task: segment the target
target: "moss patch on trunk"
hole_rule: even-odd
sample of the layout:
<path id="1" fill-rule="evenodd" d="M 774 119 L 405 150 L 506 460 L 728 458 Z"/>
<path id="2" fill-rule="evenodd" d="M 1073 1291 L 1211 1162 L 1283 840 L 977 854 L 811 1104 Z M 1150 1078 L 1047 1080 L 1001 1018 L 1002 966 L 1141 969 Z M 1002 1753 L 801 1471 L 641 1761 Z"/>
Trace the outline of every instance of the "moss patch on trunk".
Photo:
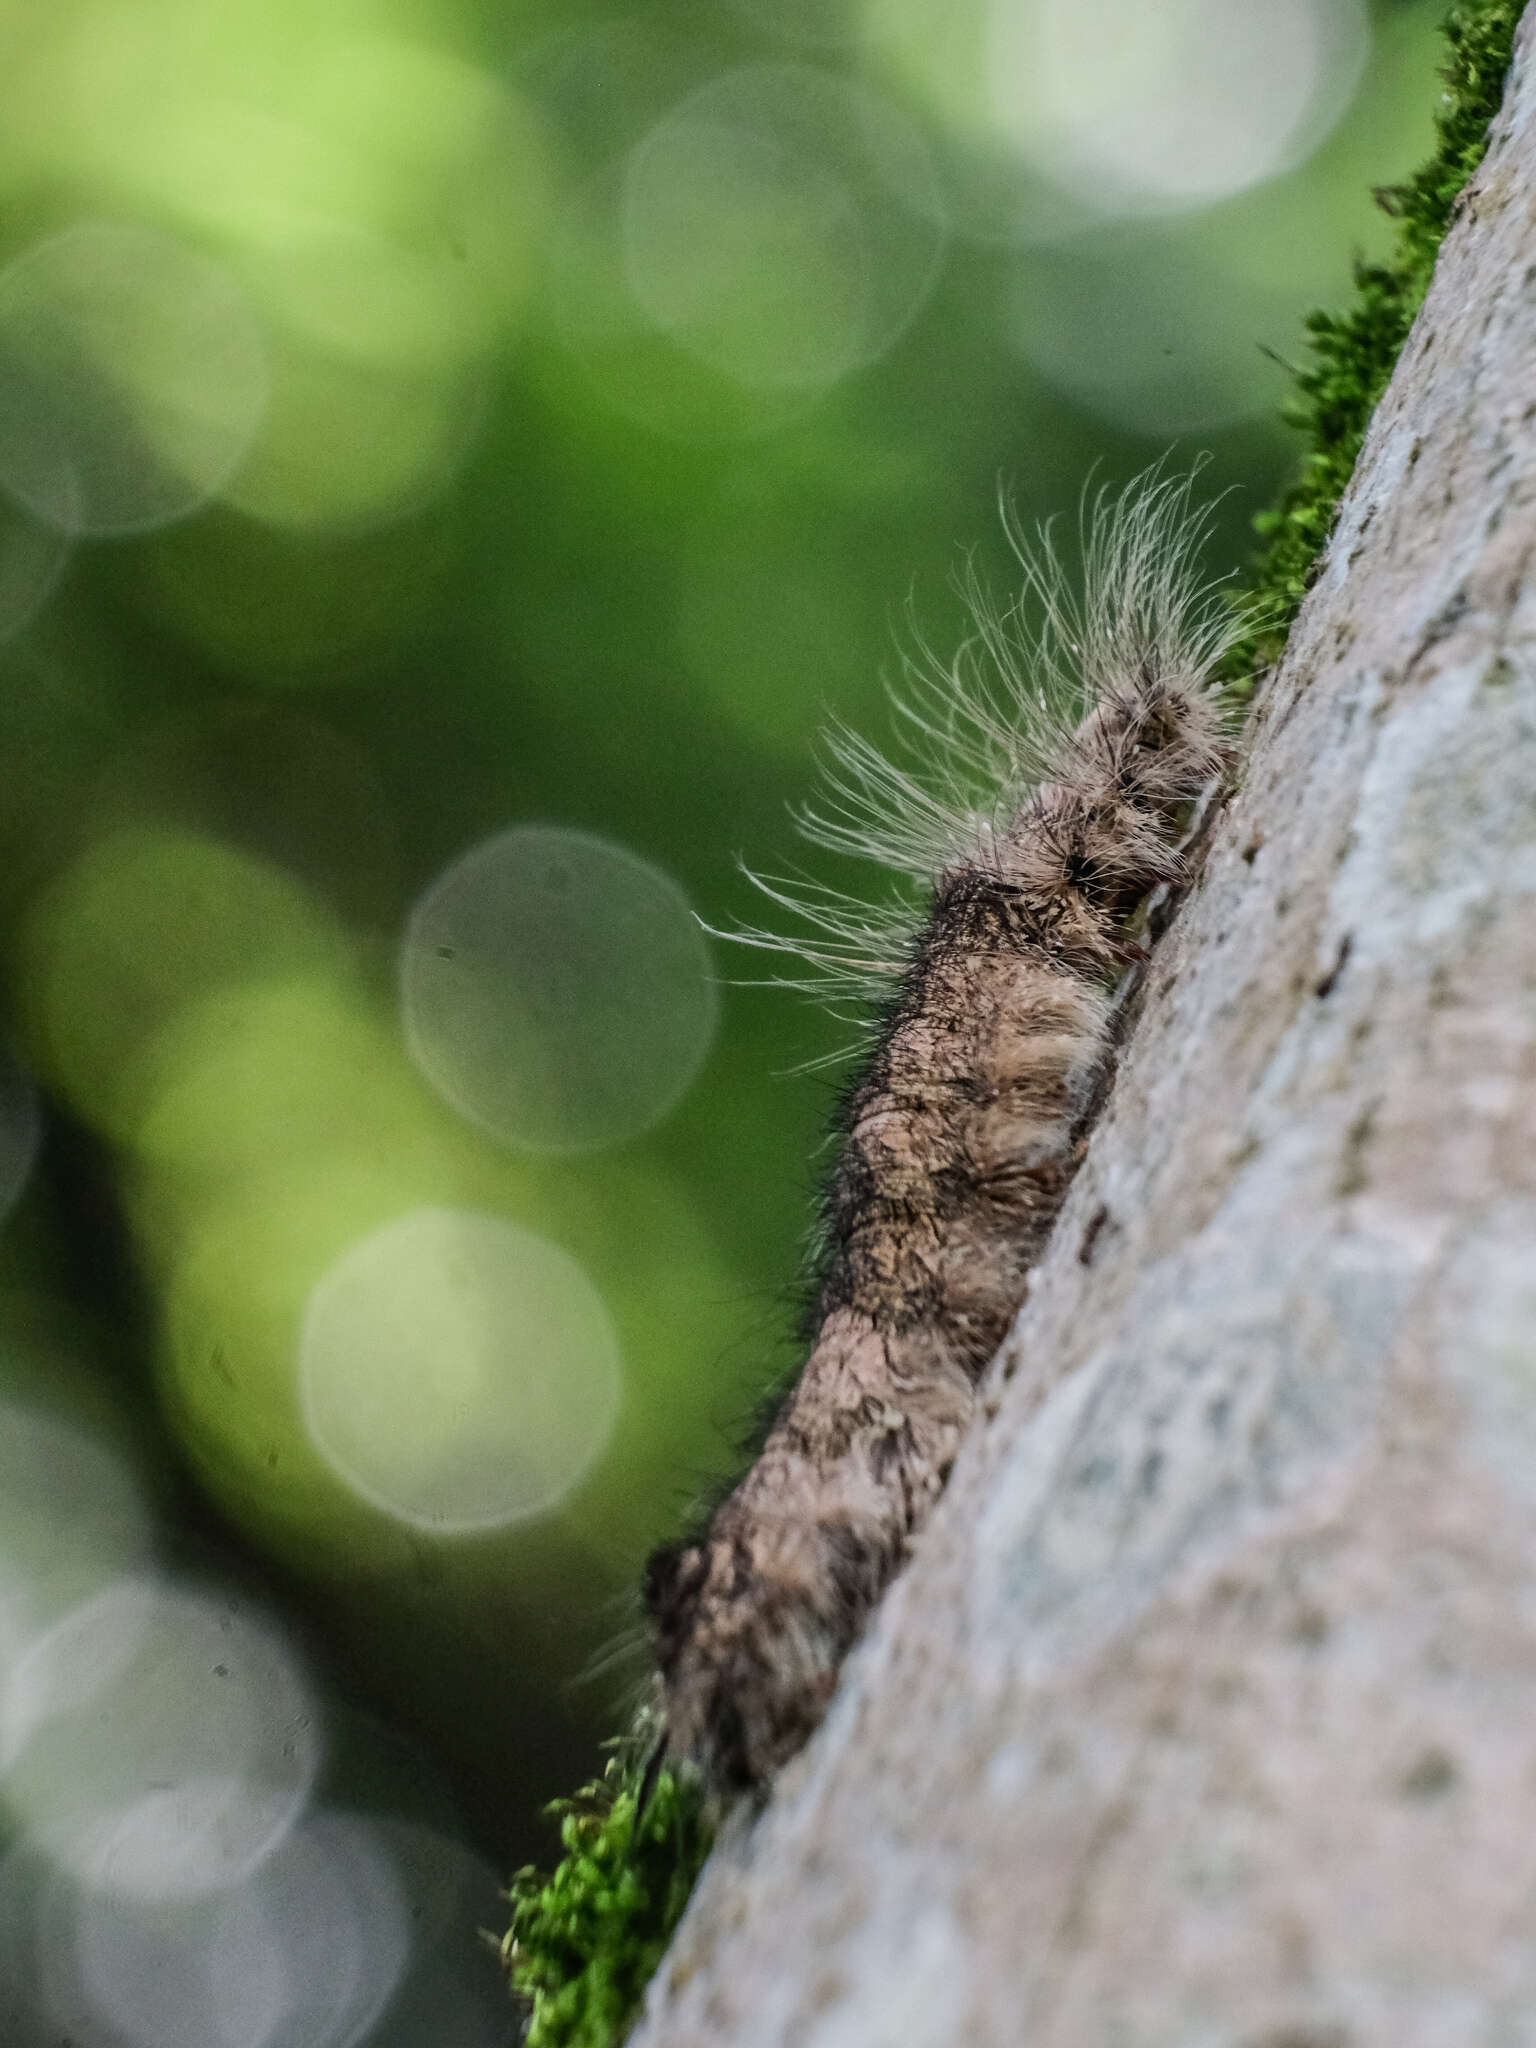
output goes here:
<path id="1" fill-rule="evenodd" d="M 1277 660 L 1327 540 L 1369 424 L 1426 293 L 1440 245 L 1465 186 L 1484 158 L 1490 124 L 1499 110 L 1521 8 L 1520 0 L 1456 0 L 1442 28 L 1447 50 L 1434 154 L 1412 179 L 1377 193 L 1378 202 L 1398 221 L 1395 248 L 1382 264 L 1357 263 L 1353 301 L 1342 313 L 1314 312 L 1307 321 L 1310 361 L 1300 372 L 1285 417 L 1306 439 L 1298 478 L 1278 504 L 1254 520 L 1263 542 L 1243 596 L 1256 602 L 1261 623 L 1233 649 L 1226 670 L 1237 688 Z"/>

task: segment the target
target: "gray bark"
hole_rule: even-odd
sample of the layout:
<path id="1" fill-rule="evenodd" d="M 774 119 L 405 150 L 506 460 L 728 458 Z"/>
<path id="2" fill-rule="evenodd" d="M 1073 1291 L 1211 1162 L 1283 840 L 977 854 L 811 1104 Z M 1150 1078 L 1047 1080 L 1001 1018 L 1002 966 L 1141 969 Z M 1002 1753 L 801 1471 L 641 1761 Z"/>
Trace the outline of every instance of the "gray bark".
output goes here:
<path id="1" fill-rule="evenodd" d="M 1489 2048 L 1536 2042 L 1536 579 L 1536 79 L 1528 24 L 1490 154 L 1462 207 L 1284 661 L 1260 700 L 1245 781 L 1216 830 L 1202 883 L 1157 951 L 1145 1007 L 1089 1154 L 944 1499 L 847 1673 L 829 1718 L 756 1825 L 727 1834 L 658 1976 L 635 2043 L 655 2048 Z"/>

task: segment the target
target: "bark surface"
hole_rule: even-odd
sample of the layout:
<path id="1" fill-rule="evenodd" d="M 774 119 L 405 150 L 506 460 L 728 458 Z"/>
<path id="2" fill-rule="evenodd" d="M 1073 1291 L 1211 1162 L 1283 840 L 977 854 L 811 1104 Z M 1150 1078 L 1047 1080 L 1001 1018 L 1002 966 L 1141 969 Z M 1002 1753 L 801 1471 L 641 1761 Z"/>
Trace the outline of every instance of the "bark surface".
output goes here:
<path id="1" fill-rule="evenodd" d="M 908 1567 L 847 1670 L 829 1717 L 755 1826 L 726 1835 L 653 1986 L 636 2048 L 1454 2048 L 1536 2043 L 1536 75 L 1528 15 L 1495 140 L 1445 243 L 1430 295 L 1372 428 L 1321 574 L 1256 714 L 1245 781 L 1216 830 L 1202 883 L 1157 951 L 1144 1010 L 1032 1293 L 986 1382 L 986 1410 Z"/>

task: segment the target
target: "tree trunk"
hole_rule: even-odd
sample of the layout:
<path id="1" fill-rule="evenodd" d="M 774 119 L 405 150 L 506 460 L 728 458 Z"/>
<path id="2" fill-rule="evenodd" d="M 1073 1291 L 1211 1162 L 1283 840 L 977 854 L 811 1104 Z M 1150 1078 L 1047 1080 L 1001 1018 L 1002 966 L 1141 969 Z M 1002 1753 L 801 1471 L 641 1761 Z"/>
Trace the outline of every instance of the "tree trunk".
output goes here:
<path id="1" fill-rule="evenodd" d="M 830 1717 L 755 1827 L 727 1831 L 657 1979 L 635 2043 L 661 2048 L 1419 2048 L 1536 2042 L 1536 581 L 1536 77 L 1528 17 L 1493 144 L 1444 245 L 1432 290 L 1373 425 L 1318 581 L 1257 711 L 1245 781 L 1215 832 L 1201 885 L 1157 950 L 1144 1009 L 1047 1258 L 988 1382 L 987 1410 L 917 1551 L 850 1666 Z"/>

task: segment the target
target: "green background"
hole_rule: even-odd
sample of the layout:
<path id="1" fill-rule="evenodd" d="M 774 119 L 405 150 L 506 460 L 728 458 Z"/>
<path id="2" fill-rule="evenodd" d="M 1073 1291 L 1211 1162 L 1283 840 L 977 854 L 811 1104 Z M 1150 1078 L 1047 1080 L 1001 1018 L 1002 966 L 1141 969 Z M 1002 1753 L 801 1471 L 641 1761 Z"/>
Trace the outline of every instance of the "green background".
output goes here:
<path id="1" fill-rule="evenodd" d="M 334 1783 L 447 1810 L 502 1868 L 541 1848 L 538 1806 L 586 1775 L 644 1666 L 633 1653 L 638 1567 L 718 1472 L 762 1388 L 791 1366 L 797 1286 L 846 1026 L 753 979 L 755 956 L 715 943 L 721 1025 L 698 1080 L 662 1124 L 630 1141 L 564 1159 L 494 1142 L 437 1101 L 408 1062 L 396 1012 L 396 954 L 411 905 L 457 853 L 511 824 L 554 823 L 601 835 L 657 864 L 717 930 L 764 918 L 740 866 L 866 887 L 857 870 L 798 844 L 788 809 L 814 791 L 813 742 L 830 712 L 877 738 L 889 729 L 884 688 L 914 630 L 945 650 L 965 631 L 956 567 L 1008 591 L 999 485 L 1029 522 L 1074 510 L 1084 484 L 1208 454 L 1216 571 L 1237 565 L 1295 458 L 1278 412 L 1306 310 L 1344 297 L 1352 259 L 1387 244 L 1370 196 L 1426 154 L 1434 105 L 1435 6 L 1379 4 L 1355 96 L 1303 161 L 1215 202 L 1090 217 L 999 131 L 964 9 L 656 5 L 630 13 L 395 0 L 143 6 L 64 0 L 0 23 L 13 114 L 0 147 L 6 264 L 85 219 L 172 237 L 233 279 L 266 350 L 271 393 L 239 465 L 184 516 L 137 535 L 80 538 L 46 602 L 0 652 L 0 901 L 11 1030 L 48 1103 L 45 1144 L 0 1245 L 0 1390 L 113 1434 L 153 1490 L 167 1559 L 257 1587 L 315 1658 L 332 1702 Z M 441 1538 L 400 1524 L 350 1495 L 305 1440 L 291 1370 L 308 1290 L 352 1242 L 425 1204 L 479 1207 L 533 1229 L 578 1258 L 608 1306 L 623 1352 L 624 1400 L 606 1452 L 556 1511 L 495 1533 Z M 859 81 L 932 166 L 927 197 L 898 162 L 891 201 L 902 317 L 860 327 L 832 196 L 756 143 L 739 158 L 761 179 L 622 247 L 637 158 L 691 94 L 733 74 L 825 109 L 824 81 Z M 738 285 L 719 317 L 691 301 L 690 249 Z M 238 1008 L 238 1045 L 209 1034 L 223 991 L 289 992 Z M 143 390 L 108 329 L 91 372 Z M 838 172 L 835 119 L 800 145 Z M 216 423 L 233 400 L 212 377 L 205 400 Z"/>

